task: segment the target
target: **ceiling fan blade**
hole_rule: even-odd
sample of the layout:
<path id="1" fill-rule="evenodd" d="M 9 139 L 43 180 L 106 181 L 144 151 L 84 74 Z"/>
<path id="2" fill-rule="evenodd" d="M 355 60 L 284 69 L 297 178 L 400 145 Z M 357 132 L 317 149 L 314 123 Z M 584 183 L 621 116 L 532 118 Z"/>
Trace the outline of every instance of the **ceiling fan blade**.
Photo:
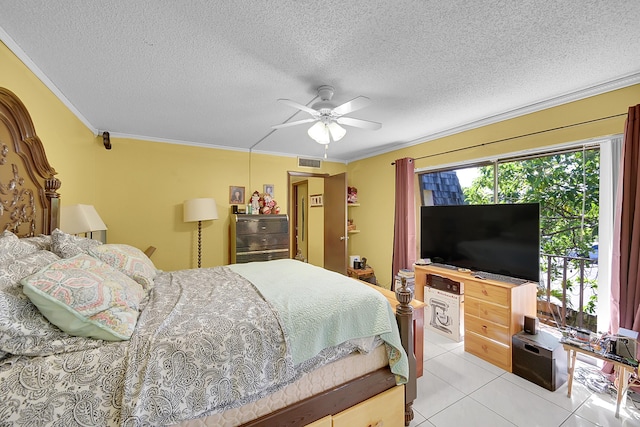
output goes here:
<path id="1" fill-rule="evenodd" d="M 353 99 L 334 108 L 332 111 L 333 115 L 341 116 L 368 106 L 371 102 L 369 98 L 364 96 L 360 96 Z"/>
<path id="2" fill-rule="evenodd" d="M 291 126 L 293 126 L 301 124 L 308 123 L 316 121 L 316 119 L 314 118 L 308 118 L 310 119 L 306 119 L 285 123 L 281 124 L 272 126 L 272 129 L 279 129 Z"/>
<path id="3" fill-rule="evenodd" d="M 278 99 L 278 101 L 288 105 L 292 107 L 306 112 L 314 116 L 315 117 L 319 115 L 319 112 L 311 108 L 288 99 Z"/>
<path id="4" fill-rule="evenodd" d="M 336 121 L 340 124 L 361 128 L 369 130 L 377 130 L 381 128 L 382 124 L 377 122 L 369 121 L 360 119 L 345 117 L 339 117 Z"/>

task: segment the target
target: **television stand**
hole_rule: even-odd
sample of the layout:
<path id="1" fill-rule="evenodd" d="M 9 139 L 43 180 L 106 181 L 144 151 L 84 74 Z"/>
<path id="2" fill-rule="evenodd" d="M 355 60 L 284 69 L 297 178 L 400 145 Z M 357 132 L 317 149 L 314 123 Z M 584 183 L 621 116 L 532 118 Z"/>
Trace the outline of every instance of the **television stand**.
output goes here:
<path id="1" fill-rule="evenodd" d="M 465 351 L 470 353 L 509 372 L 512 372 L 512 336 L 523 330 L 524 316 L 536 317 L 536 304 L 537 284 L 532 282 L 516 284 L 481 276 L 482 278 L 474 277 L 479 273 L 468 271 L 460 271 L 456 268 L 452 269 L 431 264 L 415 267 L 415 298 L 424 302 L 424 290 L 428 274 L 435 275 L 463 284 L 464 300 L 464 341 Z"/>

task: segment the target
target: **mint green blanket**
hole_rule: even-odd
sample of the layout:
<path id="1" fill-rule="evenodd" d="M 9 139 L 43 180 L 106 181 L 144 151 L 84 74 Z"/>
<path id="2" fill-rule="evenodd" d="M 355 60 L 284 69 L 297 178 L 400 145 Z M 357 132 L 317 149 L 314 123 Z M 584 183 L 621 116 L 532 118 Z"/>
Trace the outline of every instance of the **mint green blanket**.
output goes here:
<path id="1" fill-rule="evenodd" d="M 229 265 L 229 268 L 247 279 L 260 291 L 263 296 L 279 313 L 288 337 L 294 363 L 298 364 L 315 356 L 325 348 L 337 345 L 349 340 L 379 335 L 386 344 L 391 370 L 395 375 L 399 385 L 405 383 L 408 377 L 408 359 L 402 346 L 394 314 L 390 305 L 382 294 L 351 278 L 296 260 L 287 259 L 271 261 Z"/>

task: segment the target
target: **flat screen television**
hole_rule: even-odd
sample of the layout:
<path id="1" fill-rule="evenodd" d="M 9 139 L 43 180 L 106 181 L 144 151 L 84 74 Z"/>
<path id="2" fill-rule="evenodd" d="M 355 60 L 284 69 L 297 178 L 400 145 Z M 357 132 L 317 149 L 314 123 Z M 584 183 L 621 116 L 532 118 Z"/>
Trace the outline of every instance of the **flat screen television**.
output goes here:
<path id="1" fill-rule="evenodd" d="M 473 271 L 492 273 L 535 282 L 539 282 L 540 260 L 540 208 L 538 202 L 518 204 L 467 205 L 422 206 L 420 220 L 420 256 L 424 259 L 429 258 L 432 262 L 444 264 Z"/>

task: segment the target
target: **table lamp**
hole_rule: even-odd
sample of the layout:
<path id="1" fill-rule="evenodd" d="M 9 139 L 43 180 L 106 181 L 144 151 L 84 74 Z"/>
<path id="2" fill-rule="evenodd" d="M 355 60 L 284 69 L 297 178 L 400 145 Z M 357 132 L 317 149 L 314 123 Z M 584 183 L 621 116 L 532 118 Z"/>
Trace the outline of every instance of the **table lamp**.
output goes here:
<path id="1" fill-rule="evenodd" d="M 215 200 L 212 198 L 194 198 L 196 199 L 184 200 L 184 222 L 198 222 L 198 268 L 201 268 L 201 225 L 202 221 L 219 219 Z"/>
<path id="2" fill-rule="evenodd" d="M 94 206 L 81 204 L 75 204 L 77 205 L 63 206 L 61 207 L 60 216 L 60 229 L 66 233 L 75 235 L 80 234 L 85 234 L 89 233 L 89 237 L 93 239 L 93 232 L 98 231 L 106 231 L 107 227 L 98 214 Z"/>

